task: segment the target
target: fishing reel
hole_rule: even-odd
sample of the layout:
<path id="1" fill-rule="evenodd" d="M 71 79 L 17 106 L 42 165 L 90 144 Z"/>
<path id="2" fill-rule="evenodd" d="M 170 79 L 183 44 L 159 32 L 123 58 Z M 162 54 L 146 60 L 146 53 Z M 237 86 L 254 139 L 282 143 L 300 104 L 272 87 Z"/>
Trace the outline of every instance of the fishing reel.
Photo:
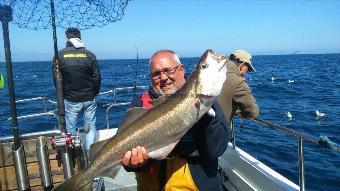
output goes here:
<path id="1" fill-rule="evenodd" d="M 81 147 L 81 143 L 80 136 L 78 135 L 75 136 L 70 134 L 71 133 L 67 133 L 66 135 L 55 136 L 50 139 L 51 144 L 53 149 L 56 149 L 62 147 L 79 148 Z"/>
<path id="2" fill-rule="evenodd" d="M 63 164 L 62 158 L 66 158 L 68 159 L 70 163 L 69 164 L 71 165 L 65 165 L 72 167 L 72 170 L 74 168 L 76 164 L 78 164 L 78 168 L 81 169 L 85 168 L 88 164 L 88 158 L 86 153 L 82 144 L 80 135 L 73 135 L 69 133 L 66 133 L 68 134 L 57 136 L 55 136 L 50 139 L 51 144 L 52 148 L 57 150 L 57 155 L 56 157 L 58 161 L 58 166 L 60 167 L 62 162 Z M 65 155 L 65 151 L 67 151 L 67 157 L 62 157 L 62 155 Z"/>

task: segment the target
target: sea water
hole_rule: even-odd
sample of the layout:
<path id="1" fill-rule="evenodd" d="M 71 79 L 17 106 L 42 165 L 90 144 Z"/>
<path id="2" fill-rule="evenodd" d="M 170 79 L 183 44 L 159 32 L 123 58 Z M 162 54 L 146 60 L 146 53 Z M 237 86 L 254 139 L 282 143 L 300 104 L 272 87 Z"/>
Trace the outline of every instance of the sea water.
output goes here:
<path id="1" fill-rule="evenodd" d="M 322 135 L 328 136 L 331 141 L 340 144 L 340 54 L 300 55 L 254 56 L 253 61 L 256 72 L 249 73 L 246 78 L 260 107 L 260 118 L 304 133 L 318 138 Z M 297 150 L 297 139 L 283 132 L 277 131 L 249 120 L 243 120 L 235 119 L 237 146 L 297 184 L 299 172 Z M 52 77 L 50 60 L 45 62 L 13 62 L 13 72 L 16 100 L 26 99 L 36 97 L 46 97 L 45 102 L 39 101 L 33 101 L 17 104 L 17 115 L 21 116 L 55 110 L 57 105 L 47 100 L 56 101 L 56 95 Z M 305 179 L 307 190 L 324 190 L 333 191 L 340 190 L 340 153 L 336 153 L 305 141 L 304 145 Z M 149 84 L 149 78 L 148 59 L 142 59 L 138 60 L 132 59 L 100 60 L 99 62 L 102 78 L 101 92 L 120 87 Z M 38 118 L 18 119 L 20 133 L 24 133 L 57 129 L 57 119 L 52 116 L 43 116 Z M 12 130 L 10 118 L 11 114 L 9 104 L 7 84 L 0 91 L 0 137 L 11 135 Z M 113 93 L 108 93 L 95 97 L 98 104 L 97 115 L 97 129 L 103 129 L 107 127 L 106 118 L 105 119 L 107 104 L 113 102 Z M 127 106 L 112 107 L 108 112 L 109 122 L 110 127 L 118 127 L 127 108 Z M 142 91 L 131 91 L 127 92 L 117 92 L 116 97 L 117 102 L 127 102 Z M 183 58 L 181 62 L 185 65 L 186 77 L 192 71 L 199 58 Z M 5 63 L 0 63 L 0 73 L 4 74 L 5 81 L 7 79 Z M 325 113 L 325 117 L 317 117 L 315 111 Z M 83 126 L 80 116 L 78 126 Z M 289 111 L 292 117 L 286 117 Z"/>

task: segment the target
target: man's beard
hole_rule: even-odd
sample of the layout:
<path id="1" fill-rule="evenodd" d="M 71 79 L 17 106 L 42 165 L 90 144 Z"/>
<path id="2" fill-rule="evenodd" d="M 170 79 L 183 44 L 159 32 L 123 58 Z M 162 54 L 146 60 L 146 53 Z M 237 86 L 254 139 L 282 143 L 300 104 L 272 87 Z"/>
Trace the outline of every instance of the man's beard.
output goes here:
<path id="1" fill-rule="evenodd" d="M 172 88 L 166 91 L 162 90 L 159 86 L 154 87 L 154 91 L 161 97 L 166 97 L 171 95 L 175 93 L 179 88 L 174 84 Z"/>

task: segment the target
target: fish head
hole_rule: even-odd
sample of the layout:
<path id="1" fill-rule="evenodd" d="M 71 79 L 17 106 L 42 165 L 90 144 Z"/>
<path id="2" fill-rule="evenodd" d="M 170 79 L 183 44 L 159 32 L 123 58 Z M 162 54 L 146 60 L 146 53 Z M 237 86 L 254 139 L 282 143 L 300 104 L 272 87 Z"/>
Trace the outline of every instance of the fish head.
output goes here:
<path id="1" fill-rule="evenodd" d="M 221 91 L 223 84 L 226 79 L 227 72 L 227 68 L 226 65 L 228 57 L 223 55 L 218 55 L 211 50 L 207 50 L 200 59 L 199 63 L 196 66 L 195 70 L 197 71 L 196 82 L 195 94 L 201 96 L 208 98 L 215 98 Z"/>

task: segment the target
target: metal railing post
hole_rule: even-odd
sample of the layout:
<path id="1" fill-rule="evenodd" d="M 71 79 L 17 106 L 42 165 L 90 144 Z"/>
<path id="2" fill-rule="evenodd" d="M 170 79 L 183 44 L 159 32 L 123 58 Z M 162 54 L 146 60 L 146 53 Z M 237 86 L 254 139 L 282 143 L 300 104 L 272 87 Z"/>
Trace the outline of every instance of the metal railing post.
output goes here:
<path id="1" fill-rule="evenodd" d="M 233 149 L 236 149 L 236 139 L 235 128 L 233 120 L 230 121 L 231 134 L 232 132 L 231 136 L 233 137 L 231 137 L 232 141 Z"/>
<path id="2" fill-rule="evenodd" d="M 303 146 L 303 139 L 304 138 L 300 137 L 298 139 L 298 151 L 299 167 L 299 181 L 300 191 L 305 191 L 305 186 L 304 169 L 304 163 Z"/>

